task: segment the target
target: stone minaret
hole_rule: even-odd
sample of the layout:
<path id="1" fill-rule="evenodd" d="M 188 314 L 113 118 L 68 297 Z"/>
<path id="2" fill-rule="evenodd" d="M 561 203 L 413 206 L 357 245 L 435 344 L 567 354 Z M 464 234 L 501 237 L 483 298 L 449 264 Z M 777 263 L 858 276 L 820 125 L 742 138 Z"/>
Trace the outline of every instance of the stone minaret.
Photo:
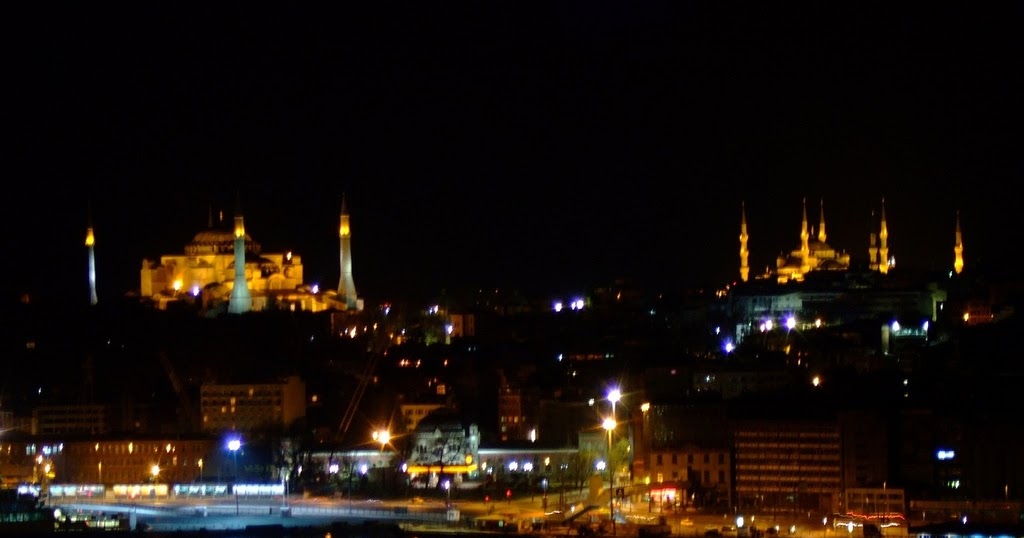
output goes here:
<path id="1" fill-rule="evenodd" d="M 344 301 L 347 309 L 357 309 L 357 294 L 353 278 L 351 250 L 351 234 L 349 216 L 347 209 L 346 198 L 343 194 L 341 208 L 339 234 L 340 242 L 340 274 L 337 295 L 340 300 Z"/>
<path id="2" fill-rule="evenodd" d="M 871 228 L 869 235 L 869 268 L 872 270 L 877 270 L 878 266 L 878 259 L 877 236 L 873 228 L 874 224 L 874 211 L 872 210 L 870 215 L 869 224 Z"/>
<path id="3" fill-rule="evenodd" d="M 249 312 L 252 306 L 252 300 L 246 279 L 245 266 L 245 234 L 244 223 L 240 201 L 237 205 L 234 220 L 234 263 L 235 275 L 233 288 L 229 300 L 229 313 L 239 314 Z"/>
<path id="4" fill-rule="evenodd" d="M 825 225 L 824 208 L 823 197 L 820 202 L 820 221 L 818 233 L 818 241 L 822 243 L 826 243 L 826 232 Z"/>
<path id="5" fill-rule="evenodd" d="M 749 255 L 747 243 L 749 238 L 747 231 L 747 224 L 745 214 L 745 201 L 741 205 L 741 229 L 739 237 L 740 245 L 740 249 L 739 253 L 740 259 L 740 277 L 743 282 L 747 282 L 749 277 L 748 255 Z"/>
<path id="6" fill-rule="evenodd" d="M 889 266 L 889 251 L 887 245 L 888 233 L 886 220 L 885 205 L 884 199 L 883 197 L 881 208 L 881 216 L 879 238 L 880 243 L 879 252 L 879 272 L 883 274 L 887 274 Z"/>
<path id="7" fill-rule="evenodd" d="M 96 288 L 96 273 L 95 254 L 94 247 L 95 243 L 94 230 L 92 225 L 91 212 L 88 220 L 85 244 L 88 250 L 88 278 L 90 294 L 90 304 L 95 306 L 98 302 L 98 298 Z"/>
<path id="8" fill-rule="evenodd" d="M 954 250 L 955 257 L 954 262 L 954 269 L 957 274 L 961 273 L 964 265 L 963 258 L 963 244 L 960 223 L 959 211 L 957 211 L 956 218 L 955 243 Z"/>
<path id="9" fill-rule="evenodd" d="M 803 201 L 802 221 L 800 237 L 801 241 L 801 274 L 807 274 L 810 269 L 809 260 L 810 256 L 808 222 L 806 206 L 806 197 Z"/>

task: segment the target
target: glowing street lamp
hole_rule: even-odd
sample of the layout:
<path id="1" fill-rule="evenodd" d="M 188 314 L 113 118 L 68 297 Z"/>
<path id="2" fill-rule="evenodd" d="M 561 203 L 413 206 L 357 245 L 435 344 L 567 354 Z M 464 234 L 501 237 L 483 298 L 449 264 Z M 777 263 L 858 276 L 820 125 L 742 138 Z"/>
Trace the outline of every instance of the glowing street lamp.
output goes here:
<path id="1" fill-rule="evenodd" d="M 609 515 L 612 525 L 612 535 L 616 534 L 615 522 L 613 513 L 614 503 L 614 467 L 611 463 L 612 443 L 612 433 L 617 425 L 616 421 L 613 417 L 608 417 L 603 420 L 602 426 L 608 433 L 608 455 L 607 457 L 608 463 L 607 467 L 609 476 Z"/>
<path id="2" fill-rule="evenodd" d="M 386 430 L 377 430 L 372 433 L 372 437 L 374 441 L 379 442 L 381 446 L 381 451 L 383 451 L 386 446 L 390 441 L 390 432 Z"/>
<path id="3" fill-rule="evenodd" d="M 607 397 L 608 401 L 612 404 L 612 418 L 615 419 L 616 417 L 615 411 L 616 403 L 620 401 L 622 396 L 621 392 L 618 388 L 614 388 L 609 391 Z"/>
<path id="4" fill-rule="evenodd" d="M 153 484 L 157 483 L 159 472 L 160 474 L 160 468 L 158 464 L 154 464 L 151 468 L 151 473 L 153 477 Z"/>
<path id="5" fill-rule="evenodd" d="M 241 446 L 241 442 L 239 438 L 232 438 L 227 445 L 228 450 L 232 452 L 234 463 L 235 486 L 233 487 L 236 500 L 236 517 L 240 512 L 238 490 L 239 486 L 238 483 L 238 476 L 237 453 Z"/>

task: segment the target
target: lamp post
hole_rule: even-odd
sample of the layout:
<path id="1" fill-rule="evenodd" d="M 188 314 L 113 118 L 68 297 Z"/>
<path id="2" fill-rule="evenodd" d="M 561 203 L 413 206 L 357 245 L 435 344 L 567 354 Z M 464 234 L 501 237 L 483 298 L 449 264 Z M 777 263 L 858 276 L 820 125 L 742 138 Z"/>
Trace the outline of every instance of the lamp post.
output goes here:
<path id="1" fill-rule="evenodd" d="M 200 474 L 200 483 L 204 482 L 203 471 L 203 459 L 199 458 L 197 463 L 199 468 Z"/>
<path id="2" fill-rule="evenodd" d="M 612 534 L 616 535 L 616 529 L 613 511 L 614 505 L 614 475 L 613 466 L 611 462 L 612 450 L 612 433 L 617 424 L 614 418 L 609 417 L 603 420 L 602 426 L 608 433 L 607 467 L 609 476 L 609 515 L 612 526 Z"/>
<path id="3" fill-rule="evenodd" d="M 236 517 L 240 514 L 238 487 L 238 476 L 237 455 L 239 448 L 240 450 L 241 443 L 240 439 L 235 438 L 230 440 L 229 441 L 227 447 L 232 452 L 234 467 L 234 484 L 233 488 L 236 501 Z"/>

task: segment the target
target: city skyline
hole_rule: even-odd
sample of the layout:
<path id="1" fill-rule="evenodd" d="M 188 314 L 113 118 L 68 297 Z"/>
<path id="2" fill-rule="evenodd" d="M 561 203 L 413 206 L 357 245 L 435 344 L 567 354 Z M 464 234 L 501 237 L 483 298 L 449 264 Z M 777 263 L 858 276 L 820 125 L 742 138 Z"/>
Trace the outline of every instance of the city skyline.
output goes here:
<path id="1" fill-rule="evenodd" d="M 1010 67 L 1022 51 L 1015 34 L 1017 10 L 935 7 L 923 12 L 901 7 L 833 6 L 718 7 L 654 2 L 637 6 L 476 7 L 442 12 L 411 4 L 391 11 L 361 5 L 345 11 L 162 11 L 146 6 L 66 6 L 52 14 L 31 6 L 7 7 L 9 84 L 4 88 L 6 175 L 10 184 L 5 228 L 18 257 L 9 291 L 88 299 L 84 237 L 88 221 L 95 225 L 99 299 L 137 288 L 141 261 L 177 252 L 205 226 L 210 209 L 231 214 L 239 199 L 249 233 L 268 249 L 302 255 L 308 281 L 332 288 L 338 280 L 337 221 L 343 195 L 351 213 L 354 280 L 361 294 L 376 299 L 437 296 L 444 289 L 480 286 L 552 293 L 628 278 L 667 288 L 719 286 L 738 277 L 740 204 L 746 205 L 752 275 L 798 245 L 802 199 L 813 227 L 823 200 L 831 246 L 866 259 L 872 214 L 885 198 L 892 253 L 899 267 L 951 270 L 956 219 L 960 214 L 967 270 L 1015 271 L 1024 259 L 1009 241 L 1017 227 L 1015 200 L 1006 194 L 1021 170 L 1014 129 L 1021 116 L 1019 80 Z"/>

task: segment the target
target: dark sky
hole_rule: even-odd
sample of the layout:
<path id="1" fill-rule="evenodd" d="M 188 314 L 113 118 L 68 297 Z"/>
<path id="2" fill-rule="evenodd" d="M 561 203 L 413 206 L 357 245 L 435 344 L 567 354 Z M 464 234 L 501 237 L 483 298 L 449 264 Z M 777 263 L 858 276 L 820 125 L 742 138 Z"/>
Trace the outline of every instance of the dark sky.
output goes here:
<path id="1" fill-rule="evenodd" d="M 337 217 L 344 192 L 351 212 L 356 286 L 369 300 L 435 294 L 442 288 L 511 287 L 542 291 L 580 289 L 623 275 L 677 289 L 736 278 L 740 203 L 746 200 L 752 266 L 763 267 L 798 244 L 801 199 L 806 196 L 812 223 L 823 196 L 830 245 L 864 259 L 872 213 L 886 200 L 891 249 L 901 267 L 949 268 L 956 212 L 960 210 L 968 265 L 994 267 L 1021 263 L 1017 193 L 1021 173 L 1022 19 L 1018 6 L 820 2 L 790 3 L 611 2 L 345 3 L 326 10 L 299 3 L 40 3 L 0 7 L 0 57 L 3 71 L 0 154 L 6 192 L 4 227 L 12 289 L 87 298 L 83 239 L 90 206 L 97 237 L 100 298 L 137 287 L 142 258 L 177 252 L 205 225 L 211 204 L 230 213 L 239 194 L 248 231 L 270 253 L 291 249 L 305 258 L 307 280 L 337 285 Z"/>

